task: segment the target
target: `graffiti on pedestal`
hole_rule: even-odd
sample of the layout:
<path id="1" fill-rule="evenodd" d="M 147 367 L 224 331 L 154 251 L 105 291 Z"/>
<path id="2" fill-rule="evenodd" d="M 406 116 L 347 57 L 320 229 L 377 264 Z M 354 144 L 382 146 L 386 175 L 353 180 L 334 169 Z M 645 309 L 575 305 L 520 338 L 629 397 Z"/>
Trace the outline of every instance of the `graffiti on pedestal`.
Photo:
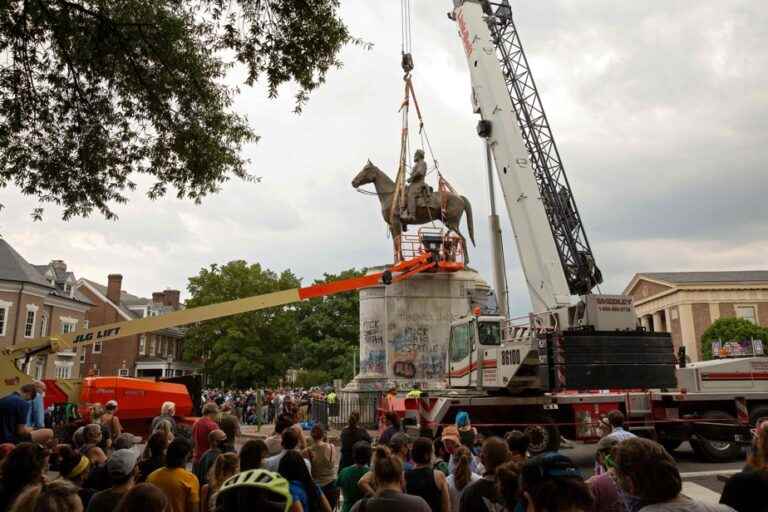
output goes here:
<path id="1" fill-rule="evenodd" d="M 370 347 L 373 346 L 383 346 L 383 330 L 380 321 L 376 319 L 371 320 L 364 320 L 362 323 L 362 330 L 361 334 L 363 342 Z"/>
<path id="2" fill-rule="evenodd" d="M 403 328 L 400 333 L 393 336 L 391 344 L 392 373 L 397 377 L 411 379 L 430 379 L 443 378 L 445 371 L 446 352 L 436 343 L 430 343 L 430 331 L 428 326 L 420 325 Z"/>
<path id="3" fill-rule="evenodd" d="M 385 366 L 386 354 L 385 350 L 373 350 L 368 352 L 367 356 L 361 363 L 361 373 L 370 374 L 385 374 Z"/>

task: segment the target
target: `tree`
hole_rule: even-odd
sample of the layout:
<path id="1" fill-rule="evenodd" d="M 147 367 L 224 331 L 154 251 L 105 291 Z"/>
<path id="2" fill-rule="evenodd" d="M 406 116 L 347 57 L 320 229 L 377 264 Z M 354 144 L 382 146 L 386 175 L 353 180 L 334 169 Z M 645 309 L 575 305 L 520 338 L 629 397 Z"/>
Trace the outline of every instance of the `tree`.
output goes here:
<path id="1" fill-rule="evenodd" d="M 768 343 L 768 329 L 754 324 L 746 320 L 738 318 L 720 318 L 711 324 L 705 331 L 701 338 L 702 348 L 702 355 L 704 360 L 712 359 L 712 342 L 719 340 L 725 342 L 758 339 Z"/>
<path id="2" fill-rule="evenodd" d="M 292 351 L 296 333 L 295 324 L 295 311 L 292 305 L 240 314 L 200 323 L 190 328 L 186 336 L 186 351 L 188 357 L 201 357 L 206 360 L 206 371 L 216 383 L 223 382 L 229 386 L 248 387 L 255 383 L 273 384 L 283 377 L 290 364 L 289 355 Z M 278 274 L 255 264 L 250 265 L 240 260 L 231 262 L 221 267 L 215 264 L 201 270 L 198 275 L 189 279 L 188 289 L 192 297 L 186 303 L 186 307 L 195 307 L 282 290 L 300 287 L 299 280 L 288 270 Z"/>
<path id="3" fill-rule="evenodd" d="M 296 307 L 298 340 L 295 346 L 292 358 L 299 368 L 309 371 L 323 371 L 329 376 L 327 382 L 336 378 L 347 380 L 353 377 L 353 361 L 359 349 L 359 296 L 357 292 L 349 292 L 341 294 L 318 298 L 303 302 Z M 318 284 L 365 275 L 365 270 L 350 269 L 337 274 L 324 274 L 324 278 L 314 282 Z M 313 373 L 313 377 L 317 378 L 317 373 Z"/>
<path id="4" fill-rule="evenodd" d="M 0 21 L 0 188 L 15 183 L 25 195 L 33 196 L 40 202 L 62 205 L 64 219 L 98 211 L 108 218 L 115 217 L 109 204 L 126 202 L 125 191 L 135 189 L 134 174 L 147 174 L 155 180 L 147 195 L 157 199 L 173 186 L 178 197 L 197 201 L 220 188 L 231 176 L 248 179 L 247 162 L 239 155 L 243 145 L 257 140 L 245 117 L 230 110 L 237 89 L 223 85 L 226 71 L 236 64 L 245 67 L 247 86 L 264 77 L 270 97 L 276 96 L 280 85 L 292 80 L 297 83 L 296 108 L 299 112 L 309 93 L 323 82 L 330 67 L 339 66 L 338 53 L 346 43 L 364 44 L 352 37 L 338 14 L 339 0 L 5 0 Z M 33 215 L 40 219 L 42 208 L 34 208 Z"/>
<path id="5" fill-rule="evenodd" d="M 298 373 L 296 380 L 295 385 L 301 388 L 308 388 L 325 385 L 329 383 L 332 380 L 329 373 L 323 370 L 303 370 Z"/>

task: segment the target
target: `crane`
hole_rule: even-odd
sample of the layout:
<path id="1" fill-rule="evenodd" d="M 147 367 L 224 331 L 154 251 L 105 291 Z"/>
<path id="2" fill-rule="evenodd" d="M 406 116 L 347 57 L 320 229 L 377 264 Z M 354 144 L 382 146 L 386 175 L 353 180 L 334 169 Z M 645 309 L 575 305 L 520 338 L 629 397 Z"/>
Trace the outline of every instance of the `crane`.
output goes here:
<path id="1" fill-rule="evenodd" d="M 508 1 L 457 1 L 455 17 L 470 66 L 475 110 L 482 116 L 477 133 L 487 140 L 493 154 L 508 213 L 512 223 L 534 313 L 553 311 L 570 304 L 570 295 L 587 295 L 602 281 L 568 179 L 514 22 Z"/>
<path id="2" fill-rule="evenodd" d="M 511 325 L 505 317 L 465 318 L 453 323 L 450 345 L 449 384 L 454 387 L 531 390 L 575 385 L 582 388 L 635 387 L 642 388 L 674 385 L 674 365 L 670 366 L 671 338 L 639 330 L 630 296 L 593 294 L 603 279 L 592 252 L 555 140 L 517 30 L 508 0 L 453 0 L 454 10 L 448 15 L 456 23 L 470 72 L 473 108 L 481 117 L 476 128 L 492 156 L 506 206 L 532 306 L 530 318 L 523 325 Z M 605 354 L 624 353 L 608 361 Z"/>

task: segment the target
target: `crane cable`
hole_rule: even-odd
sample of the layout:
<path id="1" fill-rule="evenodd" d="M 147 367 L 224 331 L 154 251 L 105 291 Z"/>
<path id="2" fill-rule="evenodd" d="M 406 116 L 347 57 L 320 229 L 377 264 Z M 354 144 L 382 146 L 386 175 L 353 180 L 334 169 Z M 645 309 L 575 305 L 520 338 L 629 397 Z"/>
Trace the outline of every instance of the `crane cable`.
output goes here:
<path id="1" fill-rule="evenodd" d="M 441 213 L 445 216 L 448 192 L 457 194 L 455 190 L 443 176 L 439 168 L 439 164 L 429 138 L 413 84 L 411 73 L 414 68 L 412 54 L 413 40 L 411 0 L 401 0 L 401 66 L 404 72 L 403 80 L 405 81 L 404 99 L 399 110 L 402 114 L 401 133 L 401 147 L 397 177 L 395 183 L 395 195 L 390 215 L 390 222 L 395 220 L 396 212 L 399 212 L 405 199 L 405 176 L 410 148 L 409 115 L 411 98 L 414 104 L 419 124 L 419 134 L 422 150 L 427 149 L 433 164 L 433 169 L 438 175 L 438 193 L 441 198 Z M 430 218 L 433 224 L 435 219 Z"/>

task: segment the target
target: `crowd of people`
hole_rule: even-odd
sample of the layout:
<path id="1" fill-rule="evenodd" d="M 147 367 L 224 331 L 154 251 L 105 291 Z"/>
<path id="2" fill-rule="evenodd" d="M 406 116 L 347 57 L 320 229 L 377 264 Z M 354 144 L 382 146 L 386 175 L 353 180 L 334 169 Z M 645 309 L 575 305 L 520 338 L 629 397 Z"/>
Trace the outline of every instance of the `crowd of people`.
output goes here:
<path id="1" fill-rule="evenodd" d="M 301 398 L 285 393 L 274 413 L 274 433 L 264 440 L 250 439 L 237 450 L 234 442 L 239 432 L 238 406 L 248 407 L 248 395 L 213 392 L 207 399 L 188 439 L 175 418 L 175 405 L 167 401 L 153 420 L 143 451 L 136 448 L 137 438 L 122 430 L 116 401 L 95 410 L 88 423 L 77 428 L 68 439 L 53 439 L 53 433 L 30 425 L 37 388 L 31 384 L 0 401 L 0 510 L 15 512 L 100 512 L 104 511 L 179 512 L 235 512 L 246 511 L 319 512 L 581 512 L 749 512 L 766 510 L 768 503 L 768 421 L 757 426 L 754 445 L 743 471 L 728 479 L 719 504 L 699 502 L 684 496 L 677 463 L 660 444 L 625 430 L 623 413 L 614 410 L 606 418 L 611 430 L 598 442 L 594 475 L 587 480 L 569 458 L 556 452 L 530 456 L 528 435 L 514 430 L 501 437 L 479 435 L 466 412 L 457 414 L 455 424 L 444 426 L 436 439 L 407 436 L 396 413 L 387 413 L 384 427 L 376 437 L 361 426 L 358 413 L 352 413 L 340 436 L 340 448 L 329 442 L 322 426 L 314 425 L 307 439 L 300 424 Z"/>
<path id="2" fill-rule="evenodd" d="M 314 387 L 309 389 L 299 388 L 273 388 L 238 390 L 228 390 L 213 388 L 203 390 L 202 396 L 203 402 L 215 402 L 219 407 L 229 410 L 240 419 L 243 424 L 252 425 L 262 425 L 274 422 L 282 412 L 284 402 L 288 401 L 297 406 L 301 420 L 308 419 L 309 415 L 309 408 L 312 401 L 324 401 L 332 404 L 336 399 L 336 392 L 331 388 Z"/>

